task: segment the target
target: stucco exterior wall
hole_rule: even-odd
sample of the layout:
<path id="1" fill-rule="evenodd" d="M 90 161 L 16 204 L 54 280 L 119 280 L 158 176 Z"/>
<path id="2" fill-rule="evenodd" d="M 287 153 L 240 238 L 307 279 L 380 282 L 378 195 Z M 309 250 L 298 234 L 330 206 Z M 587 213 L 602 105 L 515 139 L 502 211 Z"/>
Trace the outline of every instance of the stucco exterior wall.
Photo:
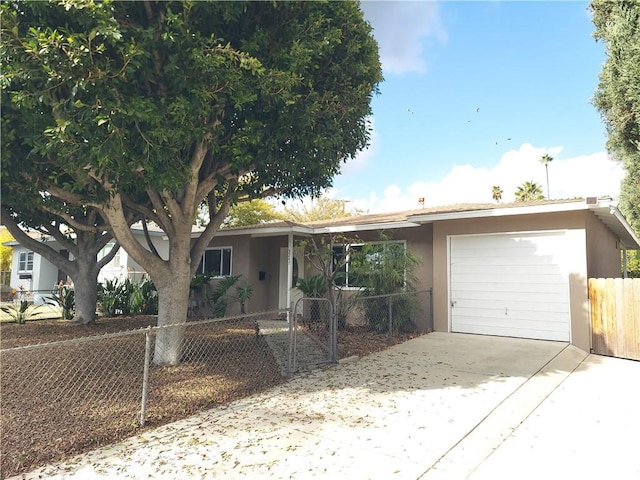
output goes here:
<path id="1" fill-rule="evenodd" d="M 587 236 L 586 240 L 587 248 L 587 268 L 588 278 L 620 278 L 622 273 L 621 266 L 621 252 L 618 248 L 618 241 L 615 235 L 591 212 L 586 212 Z"/>
<path id="2" fill-rule="evenodd" d="M 570 230 L 572 241 L 575 247 L 572 254 L 570 278 L 571 328 L 572 343 L 588 352 L 590 347 L 590 336 L 587 289 L 586 234 L 586 211 L 506 216 L 502 217 L 436 221 L 433 225 L 433 290 L 434 312 L 434 330 L 446 332 L 450 330 L 449 305 L 448 248 L 447 237 L 451 235 L 470 234 L 522 232 L 550 230 Z"/>
<path id="3" fill-rule="evenodd" d="M 248 236 L 221 236 L 214 238 L 207 248 L 226 247 L 231 247 L 231 275 L 242 275 L 236 285 L 241 285 L 245 283 L 250 283 L 255 286 L 250 270 L 251 246 L 251 238 Z M 226 314 L 231 315 L 236 315 L 240 313 L 240 306 L 238 302 L 234 301 L 228 304 Z M 247 305 L 247 311 L 251 311 L 253 297 Z M 233 295 L 235 287 L 228 292 Z M 215 285 L 215 278 L 211 283 Z"/>

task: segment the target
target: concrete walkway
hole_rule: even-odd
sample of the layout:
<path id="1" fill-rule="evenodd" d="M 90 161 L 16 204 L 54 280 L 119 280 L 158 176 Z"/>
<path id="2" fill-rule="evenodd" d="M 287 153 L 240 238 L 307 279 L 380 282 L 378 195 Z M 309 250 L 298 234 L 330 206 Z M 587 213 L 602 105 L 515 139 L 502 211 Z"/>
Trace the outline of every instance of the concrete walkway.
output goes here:
<path id="1" fill-rule="evenodd" d="M 272 351 L 283 376 L 288 377 L 288 370 L 290 339 L 289 324 L 284 320 L 266 320 L 262 319 L 258 321 L 260 333 L 265 339 Z M 320 347 L 300 330 L 297 335 L 296 346 L 295 366 L 292 366 L 292 374 L 308 373 L 328 363 L 328 351 Z"/>
<path id="2" fill-rule="evenodd" d="M 154 430 L 126 441 L 15 478 L 82 479 L 207 479 L 214 478 L 289 479 L 325 478 L 329 479 L 538 478 L 640 478 L 636 439 L 640 426 L 639 393 L 640 363 L 589 355 L 563 343 L 454 334 L 432 333 L 356 361 L 317 371 L 262 394 Z"/>

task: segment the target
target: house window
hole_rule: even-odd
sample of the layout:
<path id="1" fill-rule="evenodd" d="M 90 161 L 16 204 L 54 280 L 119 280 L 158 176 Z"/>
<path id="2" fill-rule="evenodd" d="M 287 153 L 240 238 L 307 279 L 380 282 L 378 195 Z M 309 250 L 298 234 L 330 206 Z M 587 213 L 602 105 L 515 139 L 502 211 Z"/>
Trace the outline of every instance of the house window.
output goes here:
<path id="1" fill-rule="evenodd" d="M 365 287 L 364 280 L 357 271 L 378 270 L 389 255 L 393 255 L 397 252 L 404 252 L 406 246 L 404 241 L 394 241 L 392 242 L 383 242 L 367 244 L 366 250 L 364 244 L 360 244 L 338 245 L 333 247 L 333 263 L 334 269 L 340 270 L 335 279 L 335 284 L 340 287 L 357 288 Z"/>
<path id="2" fill-rule="evenodd" d="M 212 248 L 205 250 L 205 252 L 196 271 L 197 274 L 208 274 L 215 277 L 231 275 L 231 257 L 232 251 L 231 247 L 223 247 L 219 248 Z"/>
<path id="3" fill-rule="evenodd" d="M 21 272 L 33 272 L 33 266 L 34 252 L 30 251 L 19 252 L 19 256 L 18 271 Z"/>

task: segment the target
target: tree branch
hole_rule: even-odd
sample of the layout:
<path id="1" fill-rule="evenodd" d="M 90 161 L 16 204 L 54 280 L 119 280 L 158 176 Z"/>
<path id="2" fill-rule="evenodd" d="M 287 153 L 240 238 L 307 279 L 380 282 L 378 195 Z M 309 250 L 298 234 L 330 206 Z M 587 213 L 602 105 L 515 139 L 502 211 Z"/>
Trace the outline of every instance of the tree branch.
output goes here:
<path id="1" fill-rule="evenodd" d="M 200 171 L 206 157 L 207 151 L 204 141 L 197 142 L 195 146 L 194 151 L 191 157 L 189 168 L 192 176 L 190 181 L 187 184 L 184 192 L 182 204 L 192 204 L 196 198 L 199 203 L 204 196 L 197 198 L 199 191 L 199 186 L 201 182 L 199 178 Z"/>
<path id="2" fill-rule="evenodd" d="M 60 269 L 65 271 L 71 275 L 75 274 L 77 270 L 76 264 L 60 255 L 60 253 L 45 243 L 31 237 L 19 227 L 14 218 L 3 206 L 2 209 L 2 221 L 14 238 L 23 246 L 37 253 L 55 265 Z"/>
<path id="3" fill-rule="evenodd" d="M 55 186 L 47 186 L 47 192 L 63 201 L 76 205 L 83 205 L 93 207 L 99 210 L 102 208 L 102 205 L 98 203 L 89 201 L 85 198 L 80 195 L 72 193 Z"/>
<path id="4" fill-rule="evenodd" d="M 145 266 L 148 272 L 152 269 L 156 270 L 156 275 L 162 275 L 163 270 L 165 275 L 169 275 L 166 262 L 152 253 L 141 245 L 132 233 L 129 222 L 132 217 L 127 217 L 124 211 L 120 194 L 115 193 L 109 198 L 109 203 L 105 208 L 100 211 L 101 215 L 107 219 L 112 228 L 113 235 L 132 258 L 139 264 Z"/>
<path id="5" fill-rule="evenodd" d="M 77 244 L 70 240 L 68 236 L 62 233 L 59 229 L 59 222 L 52 222 L 52 228 L 49 228 L 43 225 L 46 234 L 53 237 L 60 245 L 64 247 L 71 252 L 74 256 L 78 256 Z"/>
<path id="6" fill-rule="evenodd" d="M 209 206 L 210 212 L 210 219 L 209 223 L 205 229 L 191 247 L 191 274 L 194 274 L 204 250 L 209 244 L 222 223 L 227 216 L 231 205 L 231 200 L 235 192 L 237 185 L 237 181 L 231 181 L 224 196 L 221 200 L 220 209 L 213 215 L 211 215 L 211 205 Z M 215 209 L 215 200 L 214 207 Z"/>
<path id="7" fill-rule="evenodd" d="M 163 201 L 158 192 L 150 188 L 147 188 L 147 193 L 154 209 L 153 213 L 157 220 L 158 225 L 171 237 L 175 232 L 173 225 L 165 209 L 165 205 Z"/>
<path id="8" fill-rule="evenodd" d="M 95 232 L 97 228 L 93 225 L 86 224 L 78 221 L 71 215 L 67 213 L 58 211 L 58 210 L 50 208 L 45 205 L 37 207 L 46 212 L 56 216 L 60 217 L 64 222 L 75 230 L 90 232 Z M 108 230 L 108 225 L 105 225 L 104 228 Z"/>
<path id="9" fill-rule="evenodd" d="M 142 225 L 145 238 L 147 242 L 147 244 L 151 252 L 155 254 L 156 256 L 160 257 L 160 256 L 157 250 L 150 237 L 148 229 L 147 222 L 146 218 L 142 217 Z"/>
<path id="10" fill-rule="evenodd" d="M 111 250 L 101 259 L 97 262 L 98 271 L 99 270 L 100 270 L 112 260 L 120 249 L 120 245 L 116 242 L 113 246 Z M 108 244 L 108 242 L 105 243 Z"/>

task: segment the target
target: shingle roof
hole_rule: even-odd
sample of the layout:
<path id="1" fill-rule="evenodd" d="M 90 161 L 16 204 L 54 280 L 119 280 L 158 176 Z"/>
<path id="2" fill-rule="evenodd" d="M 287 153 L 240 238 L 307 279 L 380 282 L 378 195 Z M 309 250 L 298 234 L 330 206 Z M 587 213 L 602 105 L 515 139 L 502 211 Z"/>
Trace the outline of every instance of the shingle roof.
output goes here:
<path id="1" fill-rule="evenodd" d="M 431 214 L 449 213 L 484 210 L 511 208 L 527 206 L 543 205 L 575 202 L 583 199 L 565 199 L 561 200 L 545 200 L 529 202 L 495 203 L 471 204 L 458 204 L 423 208 L 403 211 L 361 215 L 328 220 L 317 221 L 308 223 L 305 225 L 316 228 L 349 225 L 359 225 L 374 224 L 410 221 L 412 216 Z"/>

